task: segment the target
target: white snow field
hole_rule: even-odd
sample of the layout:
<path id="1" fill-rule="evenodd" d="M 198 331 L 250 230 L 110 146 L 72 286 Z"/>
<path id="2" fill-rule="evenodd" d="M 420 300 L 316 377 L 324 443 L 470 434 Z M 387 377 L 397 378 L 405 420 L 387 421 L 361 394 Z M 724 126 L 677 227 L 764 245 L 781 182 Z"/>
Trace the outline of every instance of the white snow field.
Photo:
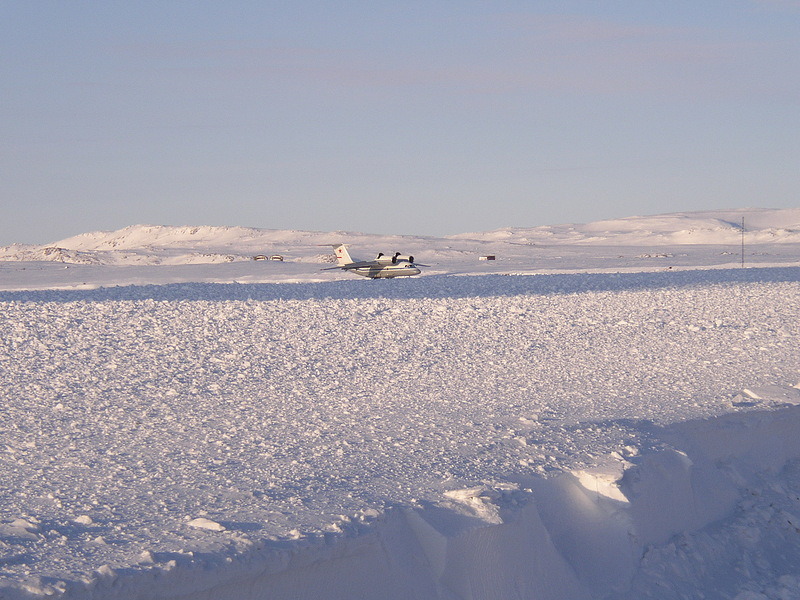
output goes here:
<path id="1" fill-rule="evenodd" d="M 137 227 L 85 235 L 40 247 L 15 245 L 0 250 L 0 599 L 259 599 L 536 600 L 683 598 L 754 600 L 800 598 L 800 210 L 744 210 L 631 218 L 585 225 L 504 230 L 437 238 L 204 227 Z M 352 241 L 351 253 L 367 258 L 379 251 L 408 251 L 429 266 L 419 277 L 376 281 L 328 270 L 330 250 L 316 245 Z M 282 254 L 284 261 L 253 261 L 259 255 Z"/>

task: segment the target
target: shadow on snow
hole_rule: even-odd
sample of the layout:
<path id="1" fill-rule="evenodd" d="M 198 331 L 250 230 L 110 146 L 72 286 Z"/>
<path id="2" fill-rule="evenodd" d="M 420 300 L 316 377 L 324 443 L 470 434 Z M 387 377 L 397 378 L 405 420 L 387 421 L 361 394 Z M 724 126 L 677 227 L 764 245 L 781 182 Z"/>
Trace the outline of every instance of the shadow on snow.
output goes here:
<path id="1" fill-rule="evenodd" d="M 242 301 L 356 299 L 367 298 L 408 299 L 428 299 L 562 294 L 610 291 L 632 291 L 650 289 L 673 289 L 697 286 L 757 283 L 800 282 L 800 267 L 766 267 L 760 268 L 713 269 L 653 272 L 510 275 L 477 275 L 473 276 L 433 275 L 410 279 L 374 280 L 340 280 L 329 282 L 249 284 L 231 283 L 187 283 L 104 287 L 87 290 L 47 290 L 0 292 L 0 302 L 14 302 L 134 301 L 139 300 L 168 301 Z"/>

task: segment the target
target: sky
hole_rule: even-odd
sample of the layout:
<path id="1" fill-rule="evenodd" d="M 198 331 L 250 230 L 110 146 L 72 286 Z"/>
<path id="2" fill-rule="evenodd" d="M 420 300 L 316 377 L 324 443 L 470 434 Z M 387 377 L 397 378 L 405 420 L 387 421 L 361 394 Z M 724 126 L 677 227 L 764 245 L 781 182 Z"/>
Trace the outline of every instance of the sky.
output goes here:
<path id="1" fill-rule="evenodd" d="M 800 0 L 416 1 L 110 0 L 0 0 L 0 244 L 53 242 L 84 232 L 118 229 L 130 225 L 237 225 L 264 228 L 439 236 L 500 228 L 589 222 L 607 218 L 726 208 L 800 206 Z"/>

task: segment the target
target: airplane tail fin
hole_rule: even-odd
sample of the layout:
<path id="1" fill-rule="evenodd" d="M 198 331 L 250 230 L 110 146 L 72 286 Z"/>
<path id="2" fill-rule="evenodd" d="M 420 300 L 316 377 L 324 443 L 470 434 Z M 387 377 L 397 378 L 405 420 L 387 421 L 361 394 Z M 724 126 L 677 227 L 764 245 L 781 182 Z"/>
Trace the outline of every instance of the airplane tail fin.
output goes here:
<path id="1" fill-rule="evenodd" d="M 334 251 L 337 259 L 338 266 L 343 266 L 354 262 L 350 256 L 347 249 L 348 245 L 346 244 L 342 244 L 334 247 Z"/>

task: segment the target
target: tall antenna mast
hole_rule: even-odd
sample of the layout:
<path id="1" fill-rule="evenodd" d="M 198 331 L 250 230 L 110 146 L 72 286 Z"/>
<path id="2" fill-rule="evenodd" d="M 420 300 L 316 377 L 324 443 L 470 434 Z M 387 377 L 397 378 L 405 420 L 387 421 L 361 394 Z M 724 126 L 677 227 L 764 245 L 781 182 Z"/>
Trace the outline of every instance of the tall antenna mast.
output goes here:
<path id="1" fill-rule="evenodd" d="M 745 220 L 742 216 L 741 233 L 741 267 L 744 268 L 744 262 L 745 240 Z"/>

